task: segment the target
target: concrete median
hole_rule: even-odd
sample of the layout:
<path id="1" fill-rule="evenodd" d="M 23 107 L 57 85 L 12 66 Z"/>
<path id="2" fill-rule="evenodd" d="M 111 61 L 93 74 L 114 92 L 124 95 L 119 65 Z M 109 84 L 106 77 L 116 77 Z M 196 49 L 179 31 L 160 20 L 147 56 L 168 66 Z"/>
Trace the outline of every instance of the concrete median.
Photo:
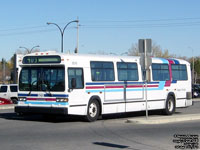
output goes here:
<path id="1" fill-rule="evenodd" d="M 149 116 L 147 119 L 145 116 L 141 117 L 133 118 L 127 120 L 126 122 L 128 123 L 145 124 L 159 124 L 174 123 L 188 121 L 200 120 L 200 114 L 188 114 L 186 115 L 180 115 L 164 116 Z"/>

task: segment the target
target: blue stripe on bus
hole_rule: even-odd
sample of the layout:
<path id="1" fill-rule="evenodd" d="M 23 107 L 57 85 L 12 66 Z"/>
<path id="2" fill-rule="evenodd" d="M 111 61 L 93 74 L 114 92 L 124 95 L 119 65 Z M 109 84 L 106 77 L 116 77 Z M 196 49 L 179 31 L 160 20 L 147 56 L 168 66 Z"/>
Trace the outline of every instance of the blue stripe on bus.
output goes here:
<path id="1" fill-rule="evenodd" d="M 23 94 L 19 93 L 18 94 L 19 97 L 28 96 L 38 96 L 38 94 L 29 94 L 31 95 L 27 94 Z"/>
<path id="2" fill-rule="evenodd" d="M 172 83 L 177 83 L 177 80 L 172 80 L 171 84 Z"/>
<path id="3" fill-rule="evenodd" d="M 180 64 L 180 62 L 178 60 L 174 59 L 168 59 L 174 62 L 174 64 Z"/>
<path id="4" fill-rule="evenodd" d="M 24 103 L 24 104 L 28 104 L 39 105 L 55 105 L 59 106 L 60 105 L 64 106 L 68 105 L 68 102 L 51 102 L 43 101 L 45 102 L 39 101 L 27 101 L 25 102 Z"/>
<path id="5" fill-rule="evenodd" d="M 164 64 L 169 64 L 169 61 L 168 60 L 163 58 L 159 58 L 163 63 Z"/>
<path id="6" fill-rule="evenodd" d="M 165 86 L 166 81 L 160 81 L 159 85 L 158 90 L 163 90 Z"/>
<path id="7" fill-rule="evenodd" d="M 178 60 L 173 59 L 174 63 L 176 64 L 180 64 Z"/>

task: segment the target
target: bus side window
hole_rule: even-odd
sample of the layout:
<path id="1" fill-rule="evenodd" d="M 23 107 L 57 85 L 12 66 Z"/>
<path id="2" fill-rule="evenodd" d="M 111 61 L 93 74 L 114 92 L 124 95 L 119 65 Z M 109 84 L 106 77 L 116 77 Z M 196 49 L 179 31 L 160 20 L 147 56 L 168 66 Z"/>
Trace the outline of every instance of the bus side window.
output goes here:
<path id="1" fill-rule="evenodd" d="M 115 80 L 114 73 L 114 67 L 113 62 L 105 62 L 95 61 L 91 61 L 90 63 L 91 67 L 91 71 L 92 81 L 113 81 Z"/>
<path id="2" fill-rule="evenodd" d="M 188 80 L 187 71 L 186 65 L 177 64 L 173 64 L 171 65 L 172 69 L 172 79 L 175 80 Z"/>
<path id="3" fill-rule="evenodd" d="M 169 69 L 168 64 L 152 64 L 152 68 L 153 80 L 156 81 L 165 81 L 170 80 L 169 71 Z"/>
<path id="4" fill-rule="evenodd" d="M 138 68 L 136 63 L 131 63 L 121 62 L 117 62 L 118 79 L 120 81 L 138 81 L 139 77 L 138 79 Z"/>
<path id="5" fill-rule="evenodd" d="M 71 88 L 76 89 L 82 89 L 84 88 L 83 73 L 83 69 L 81 68 L 68 68 L 68 85 L 69 89 L 73 89 Z M 76 86 L 75 88 L 73 87 L 72 86 L 72 80 L 75 80 L 76 82 Z"/>

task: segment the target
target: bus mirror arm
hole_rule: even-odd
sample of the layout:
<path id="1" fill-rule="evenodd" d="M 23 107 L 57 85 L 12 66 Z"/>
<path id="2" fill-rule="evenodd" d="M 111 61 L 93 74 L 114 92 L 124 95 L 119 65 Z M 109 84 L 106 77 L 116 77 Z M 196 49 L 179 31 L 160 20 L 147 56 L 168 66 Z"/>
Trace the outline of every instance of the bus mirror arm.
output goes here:
<path id="1" fill-rule="evenodd" d="M 71 80 L 71 89 L 70 87 L 68 91 L 70 92 L 74 89 L 76 88 L 76 80 L 77 79 L 73 78 Z"/>
<path id="2" fill-rule="evenodd" d="M 76 80 L 77 79 L 73 78 L 72 77 L 71 84 L 72 89 L 76 88 Z"/>

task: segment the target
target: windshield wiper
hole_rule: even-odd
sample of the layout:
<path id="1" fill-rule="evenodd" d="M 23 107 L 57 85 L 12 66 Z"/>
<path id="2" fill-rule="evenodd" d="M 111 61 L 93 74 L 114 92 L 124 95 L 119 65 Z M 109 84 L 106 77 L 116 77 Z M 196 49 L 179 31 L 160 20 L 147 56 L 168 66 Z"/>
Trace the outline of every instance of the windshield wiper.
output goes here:
<path id="1" fill-rule="evenodd" d="M 36 82 L 38 82 L 36 81 L 38 80 L 34 81 L 31 83 L 29 87 L 30 89 L 28 96 L 30 96 L 32 91 L 32 85 Z"/>
<path id="2" fill-rule="evenodd" d="M 41 85 L 41 89 L 42 91 L 45 91 L 47 94 L 49 94 L 50 96 L 52 96 L 51 91 L 50 90 L 52 90 L 50 89 L 50 84 L 47 81 L 43 81 Z M 46 92 L 46 91 L 48 91 Z M 47 92 L 48 92 L 48 93 Z"/>

